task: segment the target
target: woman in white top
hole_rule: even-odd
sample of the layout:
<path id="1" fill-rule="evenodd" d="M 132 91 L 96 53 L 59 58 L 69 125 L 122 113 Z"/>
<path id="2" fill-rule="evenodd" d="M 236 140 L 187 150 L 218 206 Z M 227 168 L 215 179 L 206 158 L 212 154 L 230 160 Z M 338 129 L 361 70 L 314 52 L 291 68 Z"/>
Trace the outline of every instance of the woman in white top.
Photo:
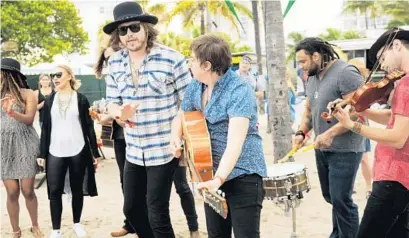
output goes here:
<path id="1" fill-rule="evenodd" d="M 78 82 L 69 66 L 61 65 L 56 68 L 56 72 L 50 75 L 55 86 L 56 92 L 46 99 L 44 106 L 44 120 L 42 126 L 40 154 L 39 164 L 44 164 L 44 159 L 46 159 L 46 168 L 48 192 L 53 230 L 50 237 L 63 237 L 60 231 L 62 208 L 62 198 L 65 177 L 68 169 L 70 185 L 72 193 L 72 206 L 74 227 L 74 231 L 78 237 L 83 237 L 87 235 L 80 221 L 83 205 L 83 195 L 96 196 L 97 194 L 95 179 L 95 167 L 100 156 L 98 150 L 96 138 L 92 120 L 88 112 L 90 106 L 86 97 L 75 90 L 78 88 Z"/>

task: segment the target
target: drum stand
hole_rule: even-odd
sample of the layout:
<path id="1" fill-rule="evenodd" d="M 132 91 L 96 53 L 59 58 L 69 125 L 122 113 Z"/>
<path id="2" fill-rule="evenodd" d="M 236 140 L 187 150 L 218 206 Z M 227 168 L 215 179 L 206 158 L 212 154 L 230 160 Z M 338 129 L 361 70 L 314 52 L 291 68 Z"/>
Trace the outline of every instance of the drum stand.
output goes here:
<path id="1" fill-rule="evenodd" d="M 278 198 L 276 202 L 278 206 L 280 202 L 284 204 L 284 212 L 288 212 L 291 208 L 292 219 L 292 223 L 293 229 L 290 238 L 297 238 L 299 237 L 296 232 L 296 207 L 298 207 L 300 203 L 300 199 L 302 199 L 303 195 L 301 191 L 300 190 L 297 194 L 293 194 L 291 191 L 292 185 L 290 181 L 286 181 L 287 196 L 286 197 Z"/>

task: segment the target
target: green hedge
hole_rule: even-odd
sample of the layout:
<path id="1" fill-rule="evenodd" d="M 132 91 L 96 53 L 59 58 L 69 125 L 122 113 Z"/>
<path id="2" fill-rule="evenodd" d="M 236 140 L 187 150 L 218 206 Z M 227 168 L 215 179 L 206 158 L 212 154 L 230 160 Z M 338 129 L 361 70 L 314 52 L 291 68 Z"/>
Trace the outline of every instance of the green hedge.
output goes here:
<path id="1" fill-rule="evenodd" d="M 101 79 L 96 79 L 94 75 L 80 75 L 75 77 L 81 81 L 81 86 L 78 91 L 83 94 L 87 97 L 91 105 L 96 100 L 98 100 L 104 97 L 106 93 L 106 89 L 105 80 Z M 39 75 L 28 75 L 27 77 L 27 81 L 31 89 L 35 90 L 38 89 L 38 83 Z"/>

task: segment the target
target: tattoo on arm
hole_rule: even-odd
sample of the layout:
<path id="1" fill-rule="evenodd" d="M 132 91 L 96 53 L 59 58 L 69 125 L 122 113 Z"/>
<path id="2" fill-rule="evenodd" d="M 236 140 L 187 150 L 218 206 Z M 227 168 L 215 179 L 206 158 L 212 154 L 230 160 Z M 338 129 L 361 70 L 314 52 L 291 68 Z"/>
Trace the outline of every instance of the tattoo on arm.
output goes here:
<path id="1" fill-rule="evenodd" d="M 312 129 L 312 116 L 310 104 L 307 98 L 304 111 L 302 120 L 300 125 L 300 129 L 304 131 L 304 133 L 305 133 Z"/>

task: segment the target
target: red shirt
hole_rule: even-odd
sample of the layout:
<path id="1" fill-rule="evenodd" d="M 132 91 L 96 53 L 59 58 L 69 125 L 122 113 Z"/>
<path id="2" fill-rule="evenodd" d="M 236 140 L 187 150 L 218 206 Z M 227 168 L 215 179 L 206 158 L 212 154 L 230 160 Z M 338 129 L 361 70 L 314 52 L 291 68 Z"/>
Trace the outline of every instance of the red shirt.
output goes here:
<path id="1" fill-rule="evenodd" d="M 401 149 L 396 149 L 390 146 L 378 143 L 375 152 L 375 160 L 373 172 L 374 174 L 374 181 L 384 181 L 386 180 L 399 182 L 409 190 L 409 138 Z M 392 103 L 391 107 L 392 113 L 390 120 L 387 126 L 389 129 L 394 127 L 395 119 L 395 115 L 398 114 L 409 118 L 409 74 L 408 74 L 395 85 L 395 91 L 392 99 Z"/>

